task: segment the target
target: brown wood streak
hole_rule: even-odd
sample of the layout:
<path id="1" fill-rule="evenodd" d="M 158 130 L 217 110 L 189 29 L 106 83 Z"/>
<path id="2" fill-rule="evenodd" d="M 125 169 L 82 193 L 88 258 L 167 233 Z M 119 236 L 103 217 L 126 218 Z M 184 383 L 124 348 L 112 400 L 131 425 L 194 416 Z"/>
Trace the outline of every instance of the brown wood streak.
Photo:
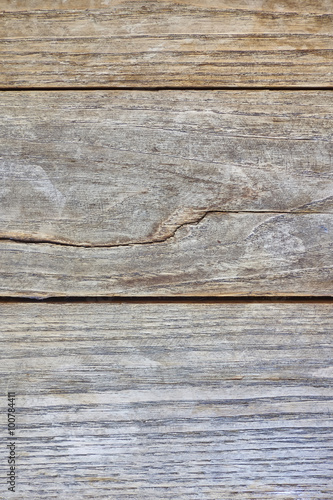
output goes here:
<path id="1" fill-rule="evenodd" d="M 125 87 L 258 86 L 316 86 L 331 87 L 333 82 L 331 69 L 333 61 L 332 24 L 333 16 L 331 2 L 278 1 L 266 0 L 252 2 L 246 7 L 243 2 L 217 1 L 120 1 L 115 2 L 82 0 L 67 2 L 27 2 L 4 2 L 0 31 L 2 55 L 1 87 L 69 87 L 102 86 Z"/>
<path id="2" fill-rule="evenodd" d="M 2 357 L 0 372 L 1 393 L 5 395 L 7 390 L 16 391 L 18 472 L 19 487 L 14 499 L 67 498 L 167 499 L 228 498 L 260 500 L 311 498 L 330 500 L 332 489 L 332 431 L 331 427 L 332 395 L 331 380 L 333 376 L 331 330 L 333 315 L 332 304 L 295 303 L 237 304 L 121 304 L 103 303 L 77 304 L 1 304 L 0 338 Z M 3 464 L 6 451 L 1 446 L 0 453 Z M 2 396 L 1 405 L 7 405 L 6 398 Z M 1 419 L 6 414 L 2 406 Z"/>

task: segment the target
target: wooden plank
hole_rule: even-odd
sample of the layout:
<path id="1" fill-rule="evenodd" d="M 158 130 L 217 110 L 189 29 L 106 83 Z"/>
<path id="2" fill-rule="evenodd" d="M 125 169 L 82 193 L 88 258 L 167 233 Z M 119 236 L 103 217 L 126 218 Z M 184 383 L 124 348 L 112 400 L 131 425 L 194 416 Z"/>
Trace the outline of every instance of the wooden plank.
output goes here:
<path id="1" fill-rule="evenodd" d="M 224 0 L 133 1 L 86 0 L 22 1 L 4 1 L 0 27 L 2 68 L 0 82 L 1 87 L 83 87 L 87 86 L 150 87 L 283 86 L 293 87 L 308 86 L 332 86 L 333 43 L 332 30 L 333 11 L 331 2 L 296 0 L 292 1 L 262 0 L 247 2 Z"/>
<path id="2" fill-rule="evenodd" d="M 332 472 L 332 327 L 333 314 L 332 303 L 308 303 L 153 304 L 75 303 L 2 303 L 0 334 L 2 358 L 0 371 L 2 442 L 0 449 L 2 467 L 1 499 L 45 498 L 156 499 L 213 499 L 264 500 L 331 499 L 333 491 Z M 13 441 L 7 430 L 7 391 L 15 392 L 16 418 L 15 442 L 17 483 L 15 494 L 6 491 L 7 443 Z"/>
<path id="3" fill-rule="evenodd" d="M 332 262 L 333 234 L 333 219 L 331 214 L 290 214 L 248 213 L 228 214 L 215 212 L 209 214 L 196 224 L 186 224 L 163 242 L 117 245 L 109 247 L 78 247 L 66 244 L 30 243 L 1 240 L 0 266 L 1 270 L 0 295 L 18 297 L 81 296 L 157 296 L 292 295 L 310 296 L 333 295 L 333 271 Z"/>
<path id="4" fill-rule="evenodd" d="M 0 100 L 0 198 L 0 237 L 81 245 L 110 245 L 161 241 L 172 236 L 181 225 L 199 221 L 208 212 L 216 211 L 283 212 L 333 213 L 332 125 L 333 113 L 333 96 L 332 92 L 212 91 L 170 91 L 148 92 L 129 91 L 63 92 L 2 92 Z"/>
<path id="5" fill-rule="evenodd" d="M 226 295 L 241 294 L 332 295 L 332 202 L 333 198 L 331 128 L 333 97 L 329 92 L 171 92 L 112 92 L 3 92 L 1 102 L 2 125 L 1 130 L 1 261 L 2 276 L 0 294 L 13 296 L 92 295 Z"/>

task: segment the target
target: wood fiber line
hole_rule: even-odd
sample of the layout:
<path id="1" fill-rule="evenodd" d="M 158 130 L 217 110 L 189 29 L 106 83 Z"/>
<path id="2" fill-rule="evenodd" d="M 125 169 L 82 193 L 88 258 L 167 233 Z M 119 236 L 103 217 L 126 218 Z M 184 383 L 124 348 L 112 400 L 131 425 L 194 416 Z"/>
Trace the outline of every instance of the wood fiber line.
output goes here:
<path id="1" fill-rule="evenodd" d="M 18 483 L 15 500 L 49 498 L 157 499 L 235 498 L 240 500 L 303 499 L 330 500 L 332 492 L 332 357 L 331 328 L 333 316 L 332 304 L 110 304 L 68 304 L 1 304 L 0 338 L 2 357 L 0 372 L 1 400 L 0 418 L 4 425 L 7 390 L 16 392 L 17 423 Z M 1 460 L 4 464 L 6 450 L 0 446 Z"/>
<path id="2" fill-rule="evenodd" d="M 132 1 L 93 1 L 89 0 L 12 2 L 4 0 L 0 26 L 2 70 L 0 80 L 0 87 L 91 87 L 95 86 L 132 87 L 161 87 L 272 86 L 293 87 L 312 86 L 332 87 L 333 39 L 333 13 L 331 1 L 319 2 L 261 0 L 246 2 L 226 0 Z"/>
<path id="3" fill-rule="evenodd" d="M 27 0 L 2 0 L 1 6 L 4 12 L 37 12 L 78 10 L 79 11 L 85 9 L 92 10 L 101 9 L 102 11 L 111 7 L 120 7 L 124 4 L 124 0 Z M 275 12 L 285 15 L 299 12 L 301 7 L 303 7 L 302 14 L 330 14 L 332 11 L 332 5 L 331 0 L 324 0 L 320 1 L 312 0 L 251 0 L 251 4 L 252 12 L 270 13 Z M 251 10 L 244 0 L 205 0 L 204 6 L 214 9 L 238 9 L 246 12 Z M 202 8 L 203 4 L 202 0 L 176 0 L 175 7 L 179 6 L 184 7 Z M 142 9 L 145 4 L 148 8 L 157 4 L 151 0 L 144 2 L 136 2 Z M 164 2 L 158 2 L 160 5 Z"/>

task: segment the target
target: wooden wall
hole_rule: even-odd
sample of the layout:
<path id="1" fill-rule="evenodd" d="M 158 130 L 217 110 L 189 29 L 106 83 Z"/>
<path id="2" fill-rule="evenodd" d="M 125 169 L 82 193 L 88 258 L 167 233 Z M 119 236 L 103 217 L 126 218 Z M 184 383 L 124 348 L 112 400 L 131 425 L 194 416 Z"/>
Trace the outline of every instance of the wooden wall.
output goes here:
<path id="1" fill-rule="evenodd" d="M 333 496 L 332 376 L 333 257 L 333 5 L 331 0 L 168 0 L 2 0 L 0 18 L 0 345 L 1 500 L 81 499 L 142 500 L 331 500 Z"/>

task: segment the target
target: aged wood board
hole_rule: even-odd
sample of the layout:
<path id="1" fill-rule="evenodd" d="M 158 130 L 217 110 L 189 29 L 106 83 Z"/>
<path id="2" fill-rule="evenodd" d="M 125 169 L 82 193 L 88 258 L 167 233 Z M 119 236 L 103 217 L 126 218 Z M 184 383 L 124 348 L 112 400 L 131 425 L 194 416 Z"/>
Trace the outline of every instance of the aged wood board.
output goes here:
<path id="1" fill-rule="evenodd" d="M 1 92 L 0 97 L 0 197 L 0 237 L 84 245 L 109 245 L 160 241 L 173 235 L 179 226 L 200 220 L 207 212 L 266 212 L 333 213 L 332 125 L 333 117 L 333 92 L 307 91 L 298 92 L 278 91 L 110 91 L 38 92 Z"/>
<path id="2" fill-rule="evenodd" d="M 110 247 L 78 247 L 70 245 L 18 242 L 5 240 L 0 242 L 0 266 L 3 271 L 0 286 L 1 296 L 41 298 L 56 296 L 180 296 L 271 295 L 333 296 L 332 244 L 333 223 L 331 214 L 304 214 L 300 215 L 258 214 L 213 214 L 207 215 L 199 224 L 185 225 L 166 241 L 149 244 L 118 245 Z"/>
<path id="3" fill-rule="evenodd" d="M 332 331 L 333 303 L 267 302 L 261 303 L 114 303 L 110 302 L 64 303 L 1 303 L 1 413 L 2 443 L 15 443 L 17 483 L 15 492 L 5 492 L 6 465 L 2 470 L 2 500 L 70 498 L 137 499 L 176 499 L 332 500 L 332 395 Z M 7 434 L 7 391 L 15 394 L 16 415 L 14 437 Z M 4 465 L 10 449 L 0 446 L 1 461 Z"/>
<path id="4" fill-rule="evenodd" d="M 260 86 L 281 87 L 333 87 L 333 6 L 331 1 L 275 0 L 234 1 L 230 0 L 124 1 L 92 0 L 32 0 L 22 1 L 2 0 L 0 21 L 1 59 L 0 87 L 98 87 L 102 86 L 125 87 L 194 87 L 238 86 L 256 87 Z"/>
<path id="5" fill-rule="evenodd" d="M 212 91 L 149 91 L 39 92 L 2 92 L 0 105 L 2 118 L 0 141 L 1 150 L 0 261 L 3 270 L 0 295 L 26 297 L 124 295 L 333 295 L 332 269 L 332 126 L 333 96 L 332 92 Z"/>

